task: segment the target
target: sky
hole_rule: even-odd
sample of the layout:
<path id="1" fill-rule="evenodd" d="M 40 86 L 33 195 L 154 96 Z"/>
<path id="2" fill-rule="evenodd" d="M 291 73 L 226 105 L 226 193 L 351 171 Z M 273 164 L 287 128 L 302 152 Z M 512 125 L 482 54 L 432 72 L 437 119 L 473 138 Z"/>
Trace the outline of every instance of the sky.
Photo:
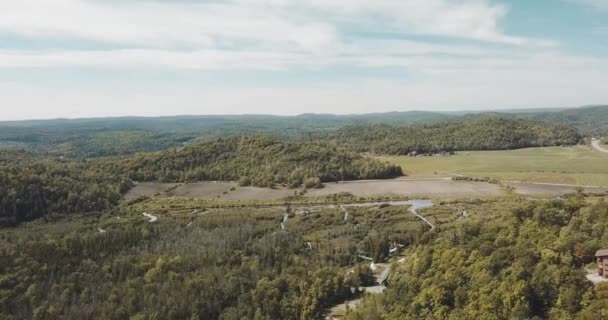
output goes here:
<path id="1" fill-rule="evenodd" d="M 138 115 L 147 116 L 195 114 L 270 114 L 333 113 L 342 114 L 418 110 L 482 110 L 582 106 L 608 103 L 608 0 L 43 0 L 1 0 L 0 8 L 0 120 L 5 120 Z"/>

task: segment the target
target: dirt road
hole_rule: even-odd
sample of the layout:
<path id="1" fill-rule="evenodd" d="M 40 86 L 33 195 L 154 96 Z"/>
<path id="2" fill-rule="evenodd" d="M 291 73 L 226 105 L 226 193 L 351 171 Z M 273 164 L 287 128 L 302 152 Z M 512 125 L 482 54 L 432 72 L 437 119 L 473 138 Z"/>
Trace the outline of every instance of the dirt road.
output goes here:
<path id="1" fill-rule="evenodd" d="M 604 147 L 600 144 L 600 140 L 596 139 L 593 139 L 591 143 L 592 146 L 597 150 L 604 153 L 608 153 L 608 149 Z"/>

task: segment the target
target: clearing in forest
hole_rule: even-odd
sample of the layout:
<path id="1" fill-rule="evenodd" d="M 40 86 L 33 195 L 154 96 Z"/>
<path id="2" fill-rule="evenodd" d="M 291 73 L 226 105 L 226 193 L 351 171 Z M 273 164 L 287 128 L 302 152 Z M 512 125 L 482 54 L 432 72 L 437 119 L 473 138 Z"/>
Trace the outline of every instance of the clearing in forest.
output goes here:
<path id="1" fill-rule="evenodd" d="M 597 186 L 608 186 L 608 160 L 607 155 L 593 150 L 588 146 L 575 146 L 573 147 L 556 147 L 536 148 L 502 151 L 483 151 L 459 152 L 452 156 L 414 157 L 400 156 L 379 156 L 378 158 L 400 165 L 409 176 L 417 177 L 434 176 L 452 176 L 491 177 L 505 181 L 509 180 Z"/>

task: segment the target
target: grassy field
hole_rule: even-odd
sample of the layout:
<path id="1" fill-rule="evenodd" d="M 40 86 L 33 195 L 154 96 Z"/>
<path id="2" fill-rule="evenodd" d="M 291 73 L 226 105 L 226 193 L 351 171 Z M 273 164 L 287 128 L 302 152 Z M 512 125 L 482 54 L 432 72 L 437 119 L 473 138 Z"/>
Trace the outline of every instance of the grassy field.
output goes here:
<path id="1" fill-rule="evenodd" d="M 378 158 L 400 165 L 409 176 L 418 177 L 462 175 L 476 177 L 490 177 L 502 180 L 510 180 L 603 186 L 608 186 L 608 154 L 604 154 L 594 150 L 587 146 L 576 146 L 574 147 L 562 147 L 534 148 L 505 151 L 490 151 L 460 152 L 453 156 L 419 157 L 393 156 L 383 156 Z"/>

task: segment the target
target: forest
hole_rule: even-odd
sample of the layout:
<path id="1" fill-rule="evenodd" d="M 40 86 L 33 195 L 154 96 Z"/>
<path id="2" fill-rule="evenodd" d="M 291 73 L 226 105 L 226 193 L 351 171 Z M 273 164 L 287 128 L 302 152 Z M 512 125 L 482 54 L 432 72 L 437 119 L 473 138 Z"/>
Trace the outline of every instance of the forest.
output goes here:
<path id="1" fill-rule="evenodd" d="M 328 139 L 336 144 L 345 145 L 359 151 L 393 155 L 406 155 L 410 153 L 427 154 L 456 151 L 491 150 L 503 150 L 533 147 L 569 145 L 577 144 L 581 139 L 581 135 L 575 129 L 560 125 L 530 120 L 507 118 L 485 117 L 480 118 L 476 117 L 462 121 L 452 121 L 430 124 L 406 126 L 375 125 L 362 127 L 358 126 L 346 127 L 328 135 Z"/>
<path id="2" fill-rule="evenodd" d="M 413 140 L 424 147 L 429 147 L 422 138 L 428 133 L 425 125 L 465 122 L 474 127 L 469 120 L 493 118 L 502 119 L 526 119 L 530 121 L 547 122 L 576 129 L 584 136 L 599 135 L 608 135 L 608 106 L 598 106 L 548 111 L 458 112 L 430 112 L 418 111 L 377 113 L 356 115 L 306 114 L 287 117 L 264 115 L 218 116 L 185 116 L 146 118 L 134 117 L 112 118 L 36 120 L 7 122 L 0 122 L 0 148 L 5 147 L 23 149 L 34 152 L 69 158 L 87 158 L 133 154 L 139 152 L 161 151 L 168 148 L 222 137 L 265 134 L 279 137 L 283 139 L 304 140 L 339 132 L 348 133 L 355 127 L 361 130 L 372 130 L 368 135 L 380 135 L 387 130 L 397 134 L 408 135 L 405 147 L 410 148 Z M 517 141 L 502 140 L 498 141 L 492 140 L 458 145 L 458 147 L 494 148 L 517 147 L 521 145 L 538 145 L 542 142 L 550 142 L 551 137 L 520 136 Z M 494 138 L 501 137 L 481 126 L 480 131 Z M 522 126 L 540 127 L 548 125 L 521 122 Z M 358 134 L 359 144 L 366 143 L 365 137 Z M 445 144 L 432 143 L 435 147 L 448 148 Z M 463 142 L 470 137 L 459 137 L 458 141 Z M 408 132 L 400 127 L 413 126 Z M 562 137 L 571 143 L 568 133 Z M 389 130 L 381 125 L 399 128 Z M 526 143 L 527 139 L 542 139 L 539 141 L 530 141 Z"/>
<path id="3" fill-rule="evenodd" d="M 151 121 L 137 118 L 36 121 L 0 124 L 0 319 L 220 319 L 225 320 L 324 319 L 332 306 L 362 297 L 361 305 L 347 313 L 346 320 L 447 319 L 597 319 L 608 316 L 608 284 L 595 286 L 585 279 L 585 268 L 592 268 L 595 249 L 608 247 L 608 205 L 604 197 L 580 193 L 552 199 L 526 199 L 505 188 L 503 196 L 490 199 L 432 199 L 437 204 L 422 213 L 437 226 L 431 229 L 403 205 L 383 203 L 389 196 L 374 199 L 340 193 L 322 199 L 299 197 L 299 193 L 332 181 L 396 178 L 404 174 L 401 167 L 374 159 L 369 154 L 397 155 L 447 153 L 464 150 L 494 150 L 577 144 L 591 132 L 580 129 L 598 123 L 591 115 L 605 109 L 586 108 L 568 117 L 566 110 L 554 115 L 554 122 L 543 122 L 536 113 L 509 116 L 420 113 L 343 116 L 304 115 L 297 117 L 248 116 L 159 118 Z M 146 197 L 127 200 L 122 197 L 136 182 L 192 182 L 201 181 L 238 181 L 238 185 L 293 189 L 295 195 L 263 205 L 246 207 L 248 203 L 228 200 Z M 359 287 L 375 283 L 374 275 L 365 258 L 391 265 L 387 288 L 382 295 L 365 294 Z M 345 203 L 358 203 L 372 200 L 373 207 L 340 207 Z M 390 248 L 402 248 L 399 264 Z M 143 213 L 155 215 L 159 221 L 150 221 Z"/>
<path id="4" fill-rule="evenodd" d="M 281 141 L 275 138 L 260 136 L 253 137 L 235 137 L 221 138 L 153 154 L 143 154 L 124 159 L 120 163 L 131 179 L 137 181 L 181 182 L 206 181 L 239 181 L 240 186 L 249 186 L 272 187 L 276 185 L 282 185 L 292 188 L 303 186 L 308 187 L 319 187 L 321 182 L 367 179 L 382 179 L 398 177 L 403 174 L 400 167 L 368 158 L 352 151 L 322 143 Z"/>
<path id="5" fill-rule="evenodd" d="M 389 279 L 389 285 L 383 296 L 368 297 L 363 305 L 347 316 L 347 320 L 406 319 L 602 319 L 608 314 L 608 284 L 602 283 L 595 288 L 585 277 L 584 266 L 593 262 L 595 251 L 606 246 L 608 242 L 608 204 L 603 198 L 587 199 L 580 194 L 563 201 L 525 202 L 500 218 L 493 221 L 467 223 L 445 232 L 432 242 L 415 244 L 408 252 L 406 262 L 398 266 Z"/>
<path id="6" fill-rule="evenodd" d="M 360 295 L 351 289 L 370 282 L 370 271 L 366 265 L 358 265 L 357 255 L 363 251 L 382 256 L 390 241 L 413 241 L 427 230 L 404 209 L 384 208 L 375 215 L 354 214 L 350 221 L 344 221 L 342 212 L 337 209 L 325 209 L 318 213 L 304 213 L 298 223 L 287 222 L 286 230 L 279 229 L 279 221 L 284 209 L 255 209 L 249 208 L 212 211 L 200 215 L 174 213 L 161 216 L 159 223 L 148 223 L 135 214 L 137 207 L 123 205 L 100 217 L 83 217 L 51 223 L 31 223 L 15 229 L 0 229 L 0 319 L 221 319 L 226 320 L 249 319 L 321 319 L 328 306 Z M 346 272 L 346 267 L 357 265 L 353 272 Z M 390 238 L 379 231 L 390 233 Z"/>
<path id="7" fill-rule="evenodd" d="M 361 179 L 380 179 L 397 177 L 403 174 L 400 167 L 375 160 L 347 150 L 318 143 L 291 143 L 268 137 L 233 137 L 218 139 L 154 153 L 143 153 L 128 157 L 113 157 L 88 160 L 67 160 L 44 156 L 24 151 L 6 150 L 0 152 L 0 225 L 10 225 L 56 214 L 100 212 L 114 207 L 135 181 L 186 182 L 206 180 L 237 181 L 244 186 L 272 187 L 279 184 L 291 188 L 309 188 L 320 187 L 322 182 Z"/>
<path id="8" fill-rule="evenodd" d="M 436 232 L 432 232 L 403 207 L 359 208 L 346 221 L 338 208 L 327 207 L 317 212 L 292 208 L 262 208 L 206 209 L 196 214 L 175 209 L 160 215 L 160 222 L 150 224 L 138 214 L 147 204 L 122 204 L 100 216 L 85 216 L 48 223 L 32 222 L 13 229 L 0 229 L 0 319 L 269 319 L 323 319 L 330 306 L 362 296 L 360 291 L 351 289 L 371 283 L 371 270 L 357 258 L 362 253 L 371 255 L 378 261 L 387 261 L 390 243 L 398 242 L 406 246 L 403 263 L 392 263 L 387 288 L 382 295 L 366 294 L 358 308 L 348 311 L 346 319 L 602 319 L 597 316 L 608 312 L 608 288 L 602 283 L 596 288 L 585 279 L 583 267 L 593 260 L 594 251 L 608 244 L 608 204 L 600 197 L 589 197 L 579 194 L 560 200 L 535 201 L 511 200 L 452 202 L 442 206 L 437 212 L 451 211 L 452 206 L 464 206 L 481 215 L 468 221 L 441 222 Z M 291 216 L 284 230 L 278 226 L 285 212 Z"/>
<path id="9" fill-rule="evenodd" d="M 106 210 L 116 205 L 121 200 L 122 196 L 131 186 L 131 181 L 126 177 L 84 161 L 68 161 L 40 156 L 24 151 L 0 150 L 0 226 L 14 225 L 24 221 L 28 221 L 43 217 L 49 217 L 54 214 L 71 213 L 81 214 Z"/>

